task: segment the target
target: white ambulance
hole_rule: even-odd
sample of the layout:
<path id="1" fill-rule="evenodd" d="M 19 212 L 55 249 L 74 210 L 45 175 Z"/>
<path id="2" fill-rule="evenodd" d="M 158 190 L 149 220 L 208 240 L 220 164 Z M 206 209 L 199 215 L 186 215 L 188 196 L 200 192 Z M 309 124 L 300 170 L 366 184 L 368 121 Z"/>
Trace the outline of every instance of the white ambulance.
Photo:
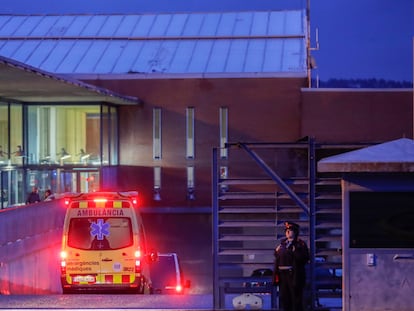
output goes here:
<path id="1" fill-rule="evenodd" d="M 67 293 L 83 291 L 98 291 L 119 290 L 143 294 L 152 292 L 149 267 L 157 258 L 157 254 L 147 248 L 144 228 L 141 216 L 137 210 L 137 192 L 96 192 L 73 195 L 64 199 L 65 205 L 67 209 L 64 223 L 61 256 L 61 281 L 63 293 Z"/>

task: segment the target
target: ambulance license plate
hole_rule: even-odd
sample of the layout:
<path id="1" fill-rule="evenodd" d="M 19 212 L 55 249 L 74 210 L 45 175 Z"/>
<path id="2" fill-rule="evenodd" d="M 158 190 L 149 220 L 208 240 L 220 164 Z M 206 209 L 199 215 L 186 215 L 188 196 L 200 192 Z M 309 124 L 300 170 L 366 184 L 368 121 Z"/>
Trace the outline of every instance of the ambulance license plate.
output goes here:
<path id="1" fill-rule="evenodd" d="M 95 276 L 89 275 L 78 275 L 73 277 L 73 282 L 78 283 L 95 283 Z"/>

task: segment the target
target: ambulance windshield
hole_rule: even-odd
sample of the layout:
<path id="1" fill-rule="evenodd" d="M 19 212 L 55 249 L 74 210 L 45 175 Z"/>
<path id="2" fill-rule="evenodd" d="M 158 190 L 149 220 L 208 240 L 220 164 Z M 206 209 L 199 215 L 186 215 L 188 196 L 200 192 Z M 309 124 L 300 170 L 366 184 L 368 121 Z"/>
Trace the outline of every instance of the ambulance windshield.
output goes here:
<path id="1" fill-rule="evenodd" d="M 111 250 L 123 248 L 133 245 L 133 238 L 130 218 L 120 217 L 109 218 L 91 217 L 87 218 L 83 217 L 81 218 L 72 218 L 69 225 L 68 236 L 68 246 L 79 249 L 88 250 Z"/>

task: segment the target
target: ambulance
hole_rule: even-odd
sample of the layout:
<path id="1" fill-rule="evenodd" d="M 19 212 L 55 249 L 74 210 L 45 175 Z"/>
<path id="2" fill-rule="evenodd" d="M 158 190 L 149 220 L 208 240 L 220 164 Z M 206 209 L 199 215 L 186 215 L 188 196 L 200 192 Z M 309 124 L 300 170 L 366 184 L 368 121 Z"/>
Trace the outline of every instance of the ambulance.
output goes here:
<path id="1" fill-rule="evenodd" d="M 157 254 L 147 248 L 144 228 L 142 219 L 137 209 L 137 192 L 95 192 L 89 193 L 74 194 L 63 199 L 66 209 L 63 231 L 61 255 L 61 283 L 63 293 L 95 291 L 111 291 L 116 290 L 141 294 L 152 293 L 152 288 L 149 268 L 152 263 L 157 260 Z"/>

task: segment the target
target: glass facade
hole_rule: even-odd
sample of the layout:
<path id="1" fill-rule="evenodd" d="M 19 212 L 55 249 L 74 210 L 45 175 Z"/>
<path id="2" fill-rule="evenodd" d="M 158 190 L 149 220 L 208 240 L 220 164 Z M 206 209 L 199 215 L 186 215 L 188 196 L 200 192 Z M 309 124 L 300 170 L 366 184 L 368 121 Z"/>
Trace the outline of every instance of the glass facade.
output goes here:
<path id="1" fill-rule="evenodd" d="M 112 106 L 96 104 L 37 104 L 11 103 L 0 101 L 0 183 L 1 193 L 0 208 L 17 205 L 24 204 L 28 193 L 36 186 L 42 199 L 45 191 L 49 188 L 53 193 L 74 192 L 89 192 L 98 191 L 100 187 L 100 168 L 103 166 L 118 165 L 118 135 L 117 108 Z"/>

